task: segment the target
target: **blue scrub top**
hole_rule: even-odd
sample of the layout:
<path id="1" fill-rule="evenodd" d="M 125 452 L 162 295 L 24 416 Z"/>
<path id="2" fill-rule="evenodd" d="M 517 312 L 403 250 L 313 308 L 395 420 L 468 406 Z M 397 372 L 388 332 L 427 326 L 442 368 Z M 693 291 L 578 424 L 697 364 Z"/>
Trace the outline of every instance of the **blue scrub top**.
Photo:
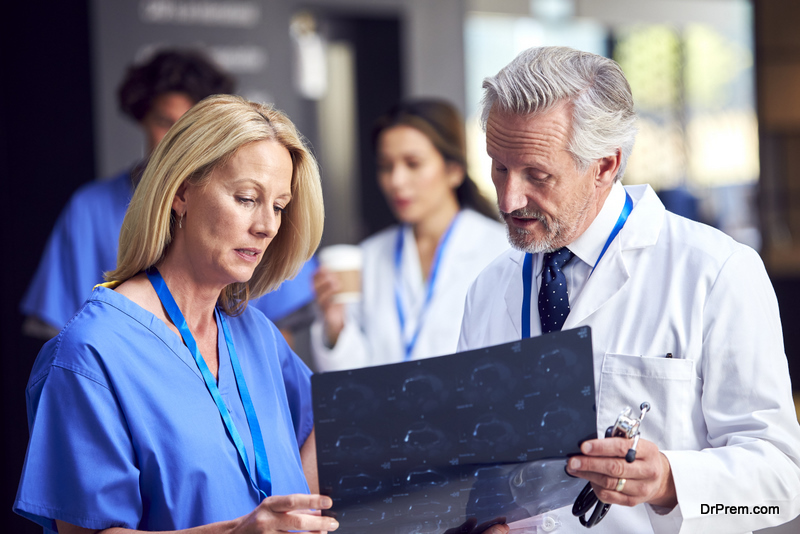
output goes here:
<path id="1" fill-rule="evenodd" d="M 109 180 L 91 182 L 78 189 L 60 215 L 49 238 L 35 275 L 21 303 L 21 310 L 25 316 L 35 316 L 59 329 L 73 316 L 92 292 L 92 288 L 103 281 L 103 273 L 114 269 L 116 265 L 119 236 L 124 216 L 133 193 L 130 171 L 125 171 Z"/>
<path id="2" fill-rule="evenodd" d="M 312 257 L 302 268 L 295 278 L 286 281 L 277 289 L 257 299 L 250 301 L 249 305 L 258 309 L 270 319 L 276 322 L 312 302 L 315 297 L 313 289 L 313 275 L 319 266 L 316 257 Z"/>
<path id="3" fill-rule="evenodd" d="M 56 518 L 91 530 L 118 527 L 147 530 L 175 530 L 231 519 L 250 513 L 261 502 L 188 348 L 160 319 L 114 291 L 99 286 L 61 333 L 45 345 L 37 357 L 27 387 L 28 420 L 31 437 L 13 510 L 52 531 Z M 313 426 L 309 370 L 292 352 L 275 326 L 256 310 L 248 307 L 241 316 L 229 318 L 229 326 L 264 437 L 272 478 L 273 494 L 308 493 L 299 453 Z M 219 389 L 245 445 L 252 473 L 255 469 L 251 435 L 235 382 L 221 327 L 218 343 L 220 358 Z"/>

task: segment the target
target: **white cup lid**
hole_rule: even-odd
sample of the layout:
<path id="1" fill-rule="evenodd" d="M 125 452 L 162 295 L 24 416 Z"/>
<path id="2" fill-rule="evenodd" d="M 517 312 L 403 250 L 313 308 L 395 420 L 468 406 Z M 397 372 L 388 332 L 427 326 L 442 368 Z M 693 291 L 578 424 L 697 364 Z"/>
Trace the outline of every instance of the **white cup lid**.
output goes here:
<path id="1" fill-rule="evenodd" d="M 350 270 L 360 270 L 363 262 L 361 247 L 354 245 L 340 244 L 326 247 L 320 250 L 317 255 L 320 262 L 323 266 L 331 270 L 339 271 Z"/>

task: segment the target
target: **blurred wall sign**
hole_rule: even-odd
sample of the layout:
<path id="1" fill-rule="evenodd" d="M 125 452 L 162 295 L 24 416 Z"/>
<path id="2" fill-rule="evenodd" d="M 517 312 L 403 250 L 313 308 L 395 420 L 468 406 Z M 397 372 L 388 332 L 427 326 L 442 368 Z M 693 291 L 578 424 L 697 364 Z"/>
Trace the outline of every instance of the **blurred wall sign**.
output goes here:
<path id="1" fill-rule="evenodd" d="M 201 1 L 155 0 L 142 0 L 139 7 L 140 18 L 142 22 L 154 24 L 178 24 L 195 26 L 202 25 L 212 26 L 253 27 L 260 23 L 261 15 L 260 3 L 227 1 L 223 2 Z"/>

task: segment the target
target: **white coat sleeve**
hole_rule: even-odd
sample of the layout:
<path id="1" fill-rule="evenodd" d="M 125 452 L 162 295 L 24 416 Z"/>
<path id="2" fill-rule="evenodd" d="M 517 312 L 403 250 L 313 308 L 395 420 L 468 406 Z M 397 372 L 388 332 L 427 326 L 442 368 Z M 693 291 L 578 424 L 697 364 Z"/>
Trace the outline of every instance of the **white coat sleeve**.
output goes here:
<path id="1" fill-rule="evenodd" d="M 708 295 L 704 310 L 702 369 L 702 410 L 711 447 L 700 451 L 663 451 L 670 463 L 674 478 L 682 521 L 680 532 L 746 532 L 785 522 L 800 514 L 800 429 L 794 407 L 777 301 L 761 260 L 753 250 L 744 247 L 728 259 Z M 736 513 L 710 513 L 708 506 L 737 506 Z M 653 526 L 658 532 L 659 519 L 649 510 Z"/>
<path id="2" fill-rule="evenodd" d="M 367 339 L 361 327 L 361 323 L 358 312 L 351 305 L 347 311 L 345 324 L 334 347 L 330 348 L 326 346 L 325 341 L 324 322 L 320 316 L 313 322 L 310 330 L 311 346 L 315 369 L 319 372 L 335 371 L 365 367 L 370 365 Z"/>

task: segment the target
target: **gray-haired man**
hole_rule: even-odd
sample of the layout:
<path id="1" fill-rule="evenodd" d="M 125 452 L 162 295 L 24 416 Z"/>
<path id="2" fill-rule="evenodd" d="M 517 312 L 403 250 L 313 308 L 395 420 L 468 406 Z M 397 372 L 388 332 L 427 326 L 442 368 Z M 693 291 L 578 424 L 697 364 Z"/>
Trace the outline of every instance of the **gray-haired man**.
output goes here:
<path id="1" fill-rule="evenodd" d="M 459 350 L 469 350 L 554 330 L 592 326 L 598 433 L 614 422 L 620 410 L 649 400 L 651 406 L 634 463 L 623 460 L 631 442 L 620 438 L 587 441 L 582 446 L 583 455 L 569 459 L 568 472 L 589 480 L 601 501 L 617 504 L 594 532 L 743 532 L 784 522 L 800 514 L 800 430 L 793 405 L 776 298 L 758 253 L 713 229 L 668 213 L 649 186 L 623 187 L 620 182 L 636 133 L 631 90 L 617 63 L 602 57 L 557 46 L 526 50 L 494 77 L 486 78 L 483 117 L 499 205 L 514 249 L 496 259 L 474 282 L 467 299 Z M 584 530 L 568 508 L 554 511 L 566 531 Z"/>

